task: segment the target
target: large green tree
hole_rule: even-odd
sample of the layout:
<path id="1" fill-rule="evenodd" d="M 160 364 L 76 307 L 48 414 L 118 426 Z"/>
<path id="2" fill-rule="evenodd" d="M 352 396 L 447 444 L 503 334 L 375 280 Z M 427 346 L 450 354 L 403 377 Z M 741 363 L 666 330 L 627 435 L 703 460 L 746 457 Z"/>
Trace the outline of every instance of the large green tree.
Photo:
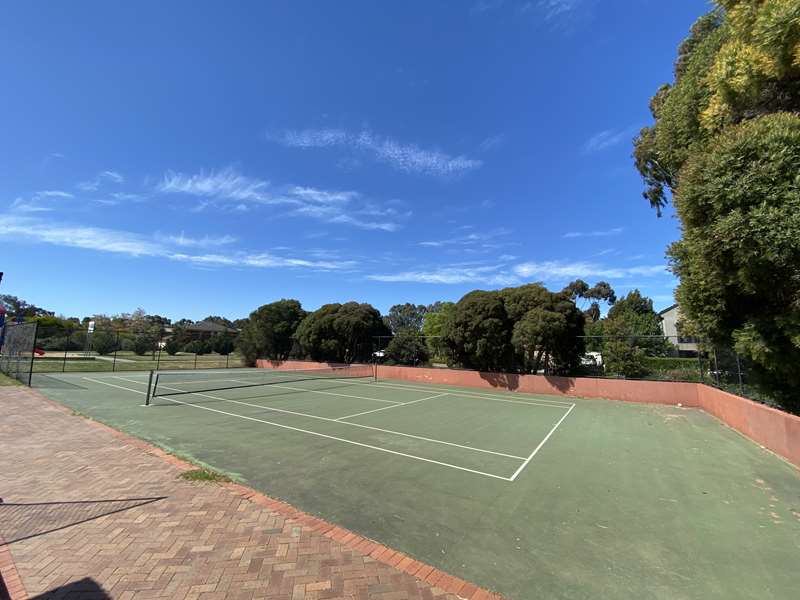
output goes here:
<path id="1" fill-rule="evenodd" d="M 566 373 L 576 366 L 583 351 L 583 335 L 584 317 L 566 292 L 553 293 L 538 283 L 496 291 L 474 291 L 464 296 L 454 307 L 446 322 L 446 339 L 456 362 L 464 366 L 484 370 L 522 370 L 528 372 Z"/>
<path id="2" fill-rule="evenodd" d="M 456 361 L 464 367 L 492 371 L 506 370 L 512 362 L 513 350 L 511 343 L 512 322 L 509 318 L 500 293 L 495 291 L 485 291 L 477 290 L 467 294 L 457 302 L 447 323 L 447 340 Z"/>
<path id="3" fill-rule="evenodd" d="M 655 124 L 641 131 L 633 156 L 647 186 L 645 195 L 659 213 L 672 196 L 684 235 L 668 250 L 673 270 L 681 280 L 675 296 L 693 330 L 720 344 L 732 345 L 751 362 L 753 378 L 774 392 L 786 407 L 800 408 L 800 284 L 800 62 L 800 3 L 795 0 L 719 0 L 717 9 L 699 20 L 680 49 L 673 84 L 663 86 L 650 102 Z"/>
<path id="4" fill-rule="evenodd" d="M 393 335 L 407 329 L 419 332 L 422 327 L 425 315 L 428 311 L 428 307 L 424 305 L 416 305 L 409 303 L 397 304 L 390 307 L 389 312 L 384 318 L 384 321 L 391 331 Z"/>
<path id="5" fill-rule="evenodd" d="M 303 309 L 299 301 L 291 299 L 284 299 L 264 305 L 252 312 L 243 326 L 240 334 L 236 340 L 236 346 L 242 354 L 247 364 L 252 365 L 259 358 L 265 358 L 273 360 L 284 360 L 289 357 L 294 341 L 293 337 L 298 327 L 307 314 Z"/>
<path id="6" fill-rule="evenodd" d="M 428 347 L 430 356 L 435 360 L 447 362 L 447 352 L 448 348 L 445 337 L 448 325 L 448 320 L 452 314 L 455 306 L 454 302 L 436 302 L 428 307 L 428 310 L 424 316 L 422 331 Z"/>
<path id="7" fill-rule="evenodd" d="M 391 333 L 382 319 L 379 311 L 370 305 L 349 302 L 342 304 L 327 304 L 307 315 L 297 329 L 295 337 L 303 350 L 312 360 L 345 363 L 370 360 L 372 351 L 373 339 L 377 336 L 387 336 Z"/>

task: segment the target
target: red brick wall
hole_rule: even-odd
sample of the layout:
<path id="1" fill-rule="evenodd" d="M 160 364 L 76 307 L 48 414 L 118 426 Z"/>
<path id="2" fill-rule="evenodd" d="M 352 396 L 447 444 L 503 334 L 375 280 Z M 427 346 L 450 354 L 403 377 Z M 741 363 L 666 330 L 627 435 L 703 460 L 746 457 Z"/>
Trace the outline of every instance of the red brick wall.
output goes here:
<path id="1" fill-rule="evenodd" d="M 653 403 L 701 408 L 742 434 L 800 467 L 800 418 L 709 386 L 694 383 L 583 378 L 554 377 L 535 375 L 520 375 L 434 368 L 421 368 L 379 365 L 377 377 L 412 382 L 450 385 L 529 393 L 588 398 L 599 398 L 644 403 Z M 258 361 L 259 368 L 304 369 L 324 367 L 329 364 L 306 361 L 290 361 L 276 362 L 262 359 Z"/>
<path id="2" fill-rule="evenodd" d="M 698 384 L 699 407 L 716 417 L 742 434 L 786 459 L 800 468 L 800 417 L 787 413 L 717 389 L 706 385 Z"/>

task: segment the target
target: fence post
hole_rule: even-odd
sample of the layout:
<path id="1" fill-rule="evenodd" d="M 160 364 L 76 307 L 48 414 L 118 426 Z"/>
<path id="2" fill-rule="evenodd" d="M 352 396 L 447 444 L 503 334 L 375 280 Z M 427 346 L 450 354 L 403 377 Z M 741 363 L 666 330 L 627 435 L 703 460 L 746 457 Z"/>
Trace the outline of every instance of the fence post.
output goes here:
<path id="1" fill-rule="evenodd" d="M 744 396 L 743 380 L 741 367 L 740 358 L 737 351 L 736 355 L 737 369 L 738 379 L 740 394 L 742 396 Z"/>
<path id="2" fill-rule="evenodd" d="M 65 346 L 64 355 L 62 363 L 62 373 L 66 371 L 66 367 L 68 351 L 70 344 L 72 332 L 68 330 Z"/>
<path id="3" fill-rule="evenodd" d="M 120 340 L 120 336 L 119 331 L 115 331 L 116 336 L 114 346 L 114 352 L 112 364 L 112 372 L 115 372 L 116 368 L 117 353 L 119 349 Z"/>
<path id="4" fill-rule="evenodd" d="M 227 354 L 226 357 L 226 361 L 225 368 L 228 369 L 229 367 L 229 360 L 230 354 Z"/>
<path id="5" fill-rule="evenodd" d="M 194 358 L 194 369 L 197 369 L 197 353 L 195 353 Z"/>
<path id="6" fill-rule="evenodd" d="M 720 376 L 718 362 L 717 358 L 716 347 L 714 347 L 713 350 L 714 365 L 715 369 L 715 373 L 714 377 L 716 382 L 717 387 L 720 387 L 721 383 L 720 382 Z"/>
<path id="7" fill-rule="evenodd" d="M 160 333 L 159 338 L 157 343 L 158 345 L 158 352 L 155 371 L 159 369 L 161 355 L 162 349 L 163 337 L 163 333 Z"/>
<path id="8" fill-rule="evenodd" d="M 35 352 L 37 343 L 38 331 L 38 322 L 34 322 L 34 326 L 33 343 L 31 350 L 31 360 L 28 375 L 28 380 L 27 384 L 30 388 L 32 381 L 32 377 L 34 366 L 35 356 L 36 356 Z"/>
<path id="9" fill-rule="evenodd" d="M 704 383 L 705 381 L 704 371 L 703 367 L 702 358 L 702 353 L 698 347 L 698 354 L 697 352 L 698 362 L 698 366 L 700 378 L 699 382 Z"/>

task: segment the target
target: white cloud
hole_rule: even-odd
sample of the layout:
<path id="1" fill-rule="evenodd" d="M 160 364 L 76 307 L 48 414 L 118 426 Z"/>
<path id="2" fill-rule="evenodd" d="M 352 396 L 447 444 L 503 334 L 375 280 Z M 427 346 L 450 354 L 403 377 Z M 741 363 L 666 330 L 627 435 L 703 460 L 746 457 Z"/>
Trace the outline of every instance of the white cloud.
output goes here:
<path id="1" fill-rule="evenodd" d="M 564 262 L 560 261 L 526 262 L 510 265 L 506 264 L 517 257 L 506 255 L 498 259 L 503 262 L 488 265 L 479 263 L 461 263 L 394 273 L 369 275 L 368 279 L 386 282 L 404 282 L 446 284 L 481 283 L 491 285 L 512 285 L 532 280 L 564 282 L 577 277 L 591 278 L 619 279 L 634 276 L 643 276 L 647 277 L 667 274 L 666 265 L 648 265 L 629 267 L 612 267 L 586 262 Z"/>
<path id="2" fill-rule="evenodd" d="M 591 136 L 583 145 L 583 153 L 588 154 L 602 151 L 614 146 L 625 140 L 629 140 L 636 130 L 636 127 L 632 126 L 624 129 L 609 129 L 601 131 Z"/>
<path id="3" fill-rule="evenodd" d="M 340 129 L 307 129 L 299 131 L 289 130 L 278 136 L 269 135 L 268 138 L 289 147 L 305 149 L 316 148 L 342 147 L 370 154 L 378 161 L 386 163 L 400 171 L 439 176 L 456 176 L 481 167 L 483 161 L 462 156 L 453 156 L 437 150 L 425 150 L 414 144 L 402 143 L 388 137 L 380 136 L 366 129 L 358 133 L 353 133 Z"/>
<path id="4" fill-rule="evenodd" d="M 667 265 L 649 265 L 629 267 L 609 267 L 593 263 L 579 261 L 575 262 L 549 261 L 542 262 L 526 262 L 513 266 L 513 272 L 520 277 L 529 279 L 533 278 L 545 280 L 560 279 L 578 277 L 586 278 L 591 277 L 598 277 L 612 279 L 617 279 L 632 276 L 653 276 L 667 273 Z"/>
<path id="5" fill-rule="evenodd" d="M 202 248 L 215 247 L 233 244 L 239 239 L 231 235 L 215 236 L 189 237 L 182 232 L 177 235 L 158 235 L 157 238 L 166 243 L 182 247 L 189 247 Z"/>
<path id="6" fill-rule="evenodd" d="M 228 254 L 190 254 L 173 248 L 174 244 L 170 244 L 130 232 L 89 226 L 80 226 L 11 215 L 0 215 L 0 238 L 13 238 L 35 243 L 41 243 L 137 257 L 147 257 L 162 258 L 204 266 L 217 266 L 271 268 L 308 268 L 320 270 L 331 270 L 352 268 L 356 265 L 353 261 L 339 260 L 307 260 L 303 258 L 282 256 L 264 252 L 256 253 L 239 252 Z"/>
<path id="7" fill-rule="evenodd" d="M 538 6 L 542 11 L 546 20 L 550 20 L 574 11 L 580 5 L 583 0 L 540 0 Z"/>
<path id="8" fill-rule="evenodd" d="M 485 152 L 497 149 L 501 147 L 505 144 L 506 138 L 505 134 L 500 133 L 486 138 L 479 144 L 480 149 Z"/>
<path id="9" fill-rule="evenodd" d="M 474 233 L 437 240 L 429 240 L 420 242 L 419 246 L 432 247 L 459 246 L 465 246 L 478 245 L 488 248 L 496 248 L 505 244 L 494 243 L 490 241 L 503 236 L 509 235 L 511 231 L 504 228 L 499 228 L 486 232 Z M 464 229 L 472 226 L 463 226 L 457 229 Z"/>
<path id="10" fill-rule="evenodd" d="M 308 186 L 285 186 L 275 190 L 268 181 L 245 176 L 230 167 L 221 171 L 191 175 L 168 172 L 156 187 L 156 191 L 163 193 L 181 193 L 207 199 L 196 208 L 201 210 L 210 204 L 222 202 L 236 210 L 245 211 L 252 205 L 282 205 L 287 207 L 286 216 L 303 216 L 331 223 L 345 224 L 370 230 L 395 231 L 401 227 L 397 219 L 407 216 L 389 207 L 381 208 L 373 202 L 365 201 L 357 191 L 326 190 Z M 370 216 L 382 216 L 383 220 L 364 218 Z"/>
<path id="11" fill-rule="evenodd" d="M 93 180 L 82 182 L 77 184 L 78 188 L 84 191 L 97 191 L 105 182 L 109 182 L 117 184 L 122 184 L 125 180 L 123 176 L 119 172 L 111 170 L 107 170 L 99 173 Z"/>
<path id="12" fill-rule="evenodd" d="M 54 210 L 50 207 L 43 206 L 32 201 L 25 200 L 24 198 L 18 197 L 10 204 L 10 210 L 14 212 L 30 213 L 37 212 L 44 212 L 51 211 Z"/>
<path id="13" fill-rule="evenodd" d="M 163 193 L 181 193 L 204 197 L 271 204 L 279 203 L 267 191 L 270 185 L 268 181 L 250 178 L 242 175 L 230 167 L 220 171 L 213 171 L 208 174 L 186 175 L 170 171 L 165 174 L 161 182 L 157 185 L 156 190 Z"/>
<path id="14" fill-rule="evenodd" d="M 569 232 L 563 235 L 564 238 L 596 237 L 605 237 L 617 235 L 621 234 L 624 230 L 624 228 L 619 227 L 607 230 L 603 230 L 584 232 Z"/>
<path id="15" fill-rule="evenodd" d="M 369 275 L 368 279 L 385 282 L 398 282 L 442 284 L 485 283 L 496 285 L 510 285 L 516 281 L 516 277 L 499 272 L 503 265 L 474 266 L 453 265 L 427 270 L 419 270 L 402 272 L 391 274 L 383 274 Z"/>
<path id="16" fill-rule="evenodd" d="M 49 190 L 45 191 L 40 191 L 35 193 L 34 198 L 58 198 L 69 199 L 75 197 L 71 193 L 58 190 Z"/>

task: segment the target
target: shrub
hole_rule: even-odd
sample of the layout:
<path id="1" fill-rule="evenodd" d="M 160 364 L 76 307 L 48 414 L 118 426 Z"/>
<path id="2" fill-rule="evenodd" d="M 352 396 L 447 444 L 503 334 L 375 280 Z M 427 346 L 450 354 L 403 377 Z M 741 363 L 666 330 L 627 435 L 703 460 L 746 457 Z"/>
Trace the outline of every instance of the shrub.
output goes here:
<path id="1" fill-rule="evenodd" d="M 94 334 L 93 333 L 92 344 L 93 349 L 100 355 L 105 355 L 114 353 L 118 348 L 118 342 L 116 334 L 107 332 L 98 332 Z"/>
<path id="2" fill-rule="evenodd" d="M 429 355 L 428 348 L 423 337 L 413 330 L 401 330 L 398 334 L 393 337 L 386 349 L 386 356 L 387 360 L 395 363 L 409 365 L 415 365 L 426 363 L 429 359 Z"/>
<path id="3" fill-rule="evenodd" d="M 164 349 L 168 355 L 173 356 L 181 350 L 181 345 L 179 341 L 173 336 L 166 341 L 164 345 Z"/>
<path id="4" fill-rule="evenodd" d="M 138 334 L 133 339 L 132 349 L 136 355 L 142 356 L 154 350 L 155 346 L 154 340 L 151 336 L 144 334 Z"/>

